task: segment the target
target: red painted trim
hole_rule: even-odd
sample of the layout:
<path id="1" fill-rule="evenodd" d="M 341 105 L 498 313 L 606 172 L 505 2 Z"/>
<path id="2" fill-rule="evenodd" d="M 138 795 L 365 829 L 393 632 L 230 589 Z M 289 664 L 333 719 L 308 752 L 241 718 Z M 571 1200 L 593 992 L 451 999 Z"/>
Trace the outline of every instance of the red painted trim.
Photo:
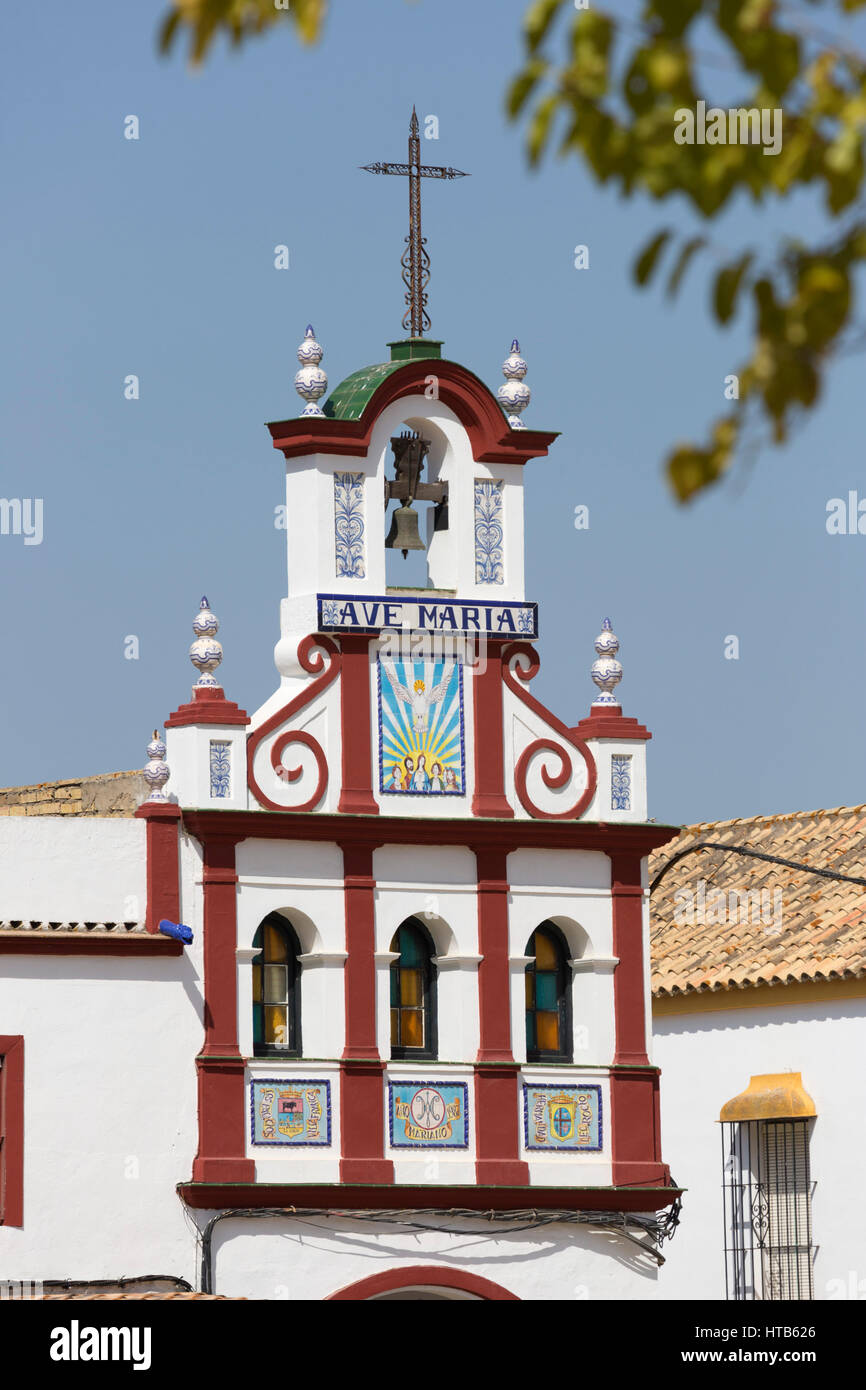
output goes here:
<path id="1" fill-rule="evenodd" d="M 529 763 L 539 752 L 550 752 L 560 759 L 560 772 L 551 775 L 544 765 L 541 772 L 543 782 L 553 790 L 564 786 L 572 777 L 573 765 L 569 750 L 546 738 L 536 740 L 523 751 L 515 766 L 515 788 L 522 807 L 534 818 L 549 820 L 576 820 L 591 803 L 596 789 L 597 771 L 594 759 L 584 741 L 522 687 L 519 682 L 529 683 L 538 672 L 540 664 L 536 651 L 527 643 L 513 643 L 502 652 L 502 679 L 514 695 L 557 733 L 562 740 L 581 755 L 587 768 L 587 786 L 573 807 L 557 812 L 546 811 L 536 806 L 529 795 L 526 780 Z"/>
<path id="2" fill-rule="evenodd" d="M 165 723 L 165 728 L 195 725 L 229 725 L 246 726 L 250 721 L 250 716 L 234 702 L 227 701 L 222 687 L 193 688 L 193 701 L 182 705 L 168 717 Z"/>
<path id="3" fill-rule="evenodd" d="M 477 850 L 478 953 L 482 956 L 478 970 L 480 1042 L 477 1061 L 486 1065 L 475 1069 L 476 1137 L 476 1173 L 479 1184 L 516 1185 L 529 1182 L 528 1164 L 520 1158 L 519 1109 L 519 1068 L 513 1059 L 511 1039 L 511 998 L 508 941 L 508 886 L 505 851 Z"/>
<path id="4" fill-rule="evenodd" d="M 518 1296 L 492 1281 L 463 1270 L 455 1270 L 437 1266 L 405 1266 L 401 1268 L 381 1272 L 358 1281 L 328 1296 L 324 1301 L 365 1301 L 381 1294 L 406 1288 L 437 1287 L 456 1289 L 488 1301 L 519 1301 Z"/>
<path id="5" fill-rule="evenodd" d="M 370 1185 L 358 1184 L 298 1185 L 252 1183 L 233 1186 L 216 1183 L 186 1183 L 177 1186 L 181 1199 L 194 1209 L 283 1207 L 314 1208 L 340 1211 L 349 1210 L 459 1207 L 474 1210 L 525 1210 L 527 1206 L 543 1210 L 628 1211 L 651 1212 L 670 1206 L 682 1193 L 682 1189 L 653 1184 L 641 1188 L 567 1187 L 450 1186 Z"/>
<path id="6" fill-rule="evenodd" d="M 41 955 L 151 957 L 183 955 L 183 942 L 160 935 L 125 935 L 61 934 L 57 932 L 39 933 L 31 931 L 18 931 L 6 935 L 0 934 L 0 955 Z"/>
<path id="7" fill-rule="evenodd" d="M 175 803 L 144 802 L 135 812 L 135 816 L 146 820 L 146 879 L 147 901 L 145 924 L 148 933 L 157 934 L 158 922 L 164 918 L 176 923 L 180 922 L 179 854 L 178 832 L 181 810 Z"/>
<path id="8" fill-rule="evenodd" d="M 649 1065 L 646 1050 L 646 1012 L 647 1006 L 643 943 L 643 891 L 641 885 L 641 856 L 637 853 L 621 850 L 610 853 L 613 930 L 613 954 L 619 960 L 614 975 L 614 997 L 616 1040 L 614 1063 L 620 1065 Z"/>
<path id="9" fill-rule="evenodd" d="M 373 877 L 373 844 L 343 846 L 346 929 L 345 998 L 346 1038 L 341 1069 L 341 1180 L 345 1182 L 380 1183 L 394 1182 L 393 1162 L 384 1158 L 384 1064 L 380 1059 L 377 1036 L 375 937 L 375 881 Z"/>
<path id="10" fill-rule="evenodd" d="M 22 1035 L 0 1035 L 0 1053 L 3 1063 L 0 1073 L 0 1226 L 23 1227 L 24 1151 L 24 1040 Z"/>
<path id="11" fill-rule="evenodd" d="M 328 779 L 328 763 L 321 745 L 307 732 L 299 730 L 288 730 L 277 739 L 272 747 L 270 761 L 277 776 L 289 784 L 296 782 L 302 774 L 301 764 L 292 769 L 284 768 L 281 755 L 290 744 L 300 744 L 313 752 L 317 768 L 317 779 L 315 788 L 309 798 L 294 809 L 301 812 L 313 810 L 324 794 Z"/>
<path id="12" fill-rule="evenodd" d="M 213 835 L 203 842 L 203 873 L 204 927 L 203 934 L 205 1039 L 201 1054 L 197 1057 L 199 1136 L 198 1151 L 193 1164 L 194 1181 L 252 1182 L 256 1164 L 245 1156 L 245 1068 L 237 1040 L 236 902 L 235 837 Z"/>
<path id="13" fill-rule="evenodd" d="M 434 828 L 438 845 L 458 845 L 478 849 L 502 849 L 505 853 L 522 848 L 590 849 L 605 852 L 628 849 L 642 856 L 679 835 L 680 827 L 651 823 L 615 823 L 579 821 L 454 819 L 423 819 L 395 816 L 373 818 L 323 812 L 312 813 L 214 810 L 197 808 L 183 810 L 184 826 L 201 841 L 211 834 L 232 834 L 236 839 L 257 838 L 335 842 L 342 844 L 429 844 Z"/>
<path id="14" fill-rule="evenodd" d="M 544 431 L 511 429 L 490 389 L 465 367 L 445 359 L 414 359 L 389 374 L 371 397 L 358 421 L 337 420 L 321 417 L 302 417 L 268 424 L 275 448 L 280 449 L 287 459 L 317 453 L 359 456 L 367 452 L 375 422 L 391 403 L 406 395 L 424 394 L 428 378 L 432 375 L 437 379 L 438 398 L 454 412 L 467 431 L 475 460 L 480 462 L 524 464 L 532 458 L 545 455 L 558 434 Z"/>
<path id="15" fill-rule="evenodd" d="M 302 639 L 298 648 L 298 662 L 304 671 L 318 676 L 299 695 L 285 705 L 247 737 L 247 768 L 248 786 L 256 800 L 270 811 L 285 812 L 286 808 L 268 797 L 259 786 L 254 775 L 254 759 L 259 743 L 311 702 L 315 697 L 335 680 L 340 671 L 341 657 L 339 649 L 330 638 L 311 634 Z M 324 794 L 327 783 L 327 763 L 322 750 L 308 734 L 299 740 L 318 749 L 316 756 L 318 776 L 315 798 L 293 810 L 291 815 L 311 810 Z M 323 652 L 331 658 L 326 668 Z"/>
<path id="16" fill-rule="evenodd" d="M 514 818 L 514 810 L 505 796 L 504 781 L 504 741 L 501 666 L 502 643 L 490 641 L 486 659 L 475 671 L 473 678 L 473 713 L 475 752 L 475 782 L 471 813 L 476 816 L 504 818 Z"/>
<path id="17" fill-rule="evenodd" d="M 611 1072 L 611 1116 L 612 1181 L 617 1186 L 643 1186 L 659 1183 L 664 1184 L 670 1181 L 669 1166 L 661 1162 L 659 1114 L 659 1072 L 657 1068 L 623 1068 Z"/>
<path id="18" fill-rule="evenodd" d="M 573 734 L 583 739 L 594 738 L 604 738 L 647 741 L 652 738 L 651 733 L 633 717 L 623 717 L 621 706 L 592 706 L 590 715 L 579 721 L 578 725 L 572 730 Z"/>
<path id="19" fill-rule="evenodd" d="M 341 637 L 342 661 L 340 694 L 341 700 L 342 786 L 338 808 L 339 812 L 378 815 L 379 809 L 373 795 L 371 780 L 372 765 L 369 636 L 347 635 Z"/>

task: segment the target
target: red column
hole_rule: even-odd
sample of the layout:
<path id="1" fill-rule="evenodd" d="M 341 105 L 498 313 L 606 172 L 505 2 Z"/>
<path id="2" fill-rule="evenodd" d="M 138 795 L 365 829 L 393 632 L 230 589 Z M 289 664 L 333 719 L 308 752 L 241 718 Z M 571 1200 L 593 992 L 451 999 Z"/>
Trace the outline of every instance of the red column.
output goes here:
<path id="1" fill-rule="evenodd" d="M 0 1146 L 0 1225 L 10 1227 L 23 1227 L 24 1162 L 24 1035 L 0 1035 Z"/>
<path id="2" fill-rule="evenodd" d="M 472 815 L 501 818 L 513 818 L 514 812 L 504 794 L 504 755 L 501 656 L 504 643 L 489 639 L 485 659 L 475 672 L 473 678 L 475 781 L 472 809 Z"/>
<path id="3" fill-rule="evenodd" d="M 206 838 L 203 844 L 205 1041 L 196 1062 L 198 1073 L 199 1149 L 193 1165 L 194 1182 L 253 1182 L 256 1164 L 245 1156 L 246 1099 L 243 1058 L 238 1047 L 236 952 L 237 938 L 235 848 L 237 840 L 229 835 Z"/>
<path id="4" fill-rule="evenodd" d="M 369 636 L 344 635 L 340 638 L 342 655 L 340 676 L 342 747 L 342 788 L 338 808 L 340 812 L 360 814 L 378 814 L 378 807 L 373 797 L 371 781 L 372 769 L 370 689 Z"/>
<path id="5" fill-rule="evenodd" d="M 147 932 L 156 933 L 160 919 L 165 918 L 177 924 L 180 919 L 179 865 L 178 860 L 178 825 L 181 815 L 180 807 L 173 803 L 145 803 L 135 811 L 135 816 L 146 820 L 146 879 L 147 899 L 145 924 Z"/>
<path id="6" fill-rule="evenodd" d="M 611 1117 L 613 1180 L 615 1186 L 657 1185 L 668 1181 L 668 1168 L 661 1163 L 658 1115 L 658 1069 L 650 1065 L 646 1050 L 647 997 L 644 964 L 641 870 L 641 855 L 632 851 L 617 851 L 610 853 L 613 920 L 613 952 L 619 962 L 614 973 L 614 997 L 616 1045 L 611 1081 Z"/>
<path id="7" fill-rule="evenodd" d="M 341 1127 L 342 1135 L 341 1182 L 393 1184 L 393 1162 L 384 1158 L 384 1065 L 378 1051 L 376 1028 L 375 908 L 372 866 L 373 845 L 345 844 L 343 850 L 347 957 L 345 971 L 346 1040 L 341 1067 Z"/>
<path id="8" fill-rule="evenodd" d="M 519 1069 L 511 1051 L 510 974 L 508 951 L 508 888 L 505 849 L 476 849 L 480 963 L 478 972 L 479 992 L 480 1043 L 475 1072 L 476 1134 L 477 1149 L 476 1168 L 477 1182 L 482 1185 L 528 1185 L 529 1165 L 520 1159 L 519 1130 Z"/>

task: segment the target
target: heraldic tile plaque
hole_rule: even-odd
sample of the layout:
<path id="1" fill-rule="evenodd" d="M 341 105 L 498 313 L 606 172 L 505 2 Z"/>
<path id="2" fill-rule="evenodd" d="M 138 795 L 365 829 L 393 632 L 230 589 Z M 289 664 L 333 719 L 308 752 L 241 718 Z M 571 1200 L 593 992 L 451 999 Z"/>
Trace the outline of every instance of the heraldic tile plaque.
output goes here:
<path id="1" fill-rule="evenodd" d="M 389 1084 L 389 1128 L 391 1147 L 399 1149 L 435 1148 L 450 1149 L 467 1149 L 469 1142 L 468 1119 L 468 1086 L 464 1083 L 441 1083 L 437 1081 L 403 1081 Z"/>
<path id="2" fill-rule="evenodd" d="M 566 1151 L 601 1152 L 603 1145 L 601 1086 L 594 1084 L 580 1086 L 551 1084 L 523 1084 L 525 1145 L 527 1149 L 548 1152 Z"/>
<path id="3" fill-rule="evenodd" d="M 264 1146 L 288 1145 L 296 1147 L 327 1146 L 331 1145 L 331 1117 L 330 1084 L 327 1080 L 284 1079 L 255 1079 L 250 1084 L 251 1116 L 251 1137 L 253 1145 Z"/>

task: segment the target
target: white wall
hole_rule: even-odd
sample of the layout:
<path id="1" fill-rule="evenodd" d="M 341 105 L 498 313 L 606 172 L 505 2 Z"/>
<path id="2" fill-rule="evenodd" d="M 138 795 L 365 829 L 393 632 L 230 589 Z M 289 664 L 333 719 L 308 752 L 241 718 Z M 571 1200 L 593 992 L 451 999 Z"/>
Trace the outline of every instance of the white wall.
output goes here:
<path id="1" fill-rule="evenodd" d="M 146 828 L 142 820 L 127 818 L 40 816 L 0 817 L 0 883 L 2 887 L 0 914 L 4 920 L 105 921 L 144 921 L 146 909 L 145 852 Z"/>
<path id="2" fill-rule="evenodd" d="M 321 1215 L 300 1219 L 226 1219 L 215 1226 L 213 1245 L 214 1290 L 218 1293 L 262 1299 L 322 1299 L 358 1280 L 405 1266 L 434 1265 L 470 1272 L 504 1286 L 521 1299 L 548 1301 L 643 1299 L 655 1296 L 659 1275 L 655 1261 L 618 1236 L 578 1225 L 557 1224 L 524 1233 L 488 1235 L 486 1221 L 453 1218 L 444 1223 L 464 1234 L 409 1232 L 397 1226 Z M 196 1213 L 202 1227 L 213 1212 Z M 438 1218 L 421 1215 L 418 1219 L 433 1224 Z"/>
<path id="3" fill-rule="evenodd" d="M 725 1298 L 722 1209 L 722 1167 L 719 1113 L 724 1103 L 747 1088 L 751 1075 L 800 1070 L 805 1090 L 812 1096 L 818 1112 L 810 1142 L 811 1176 L 815 1184 L 812 1210 L 816 1299 L 833 1295 L 832 1279 L 848 1280 L 850 1270 L 866 1280 L 866 1214 L 859 1199 L 866 1137 L 866 1075 L 862 1062 L 866 1045 L 866 999 L 844 999 L 837 1003 L 797 1004 L 655 1018 L 655 1059 L 662 1068 L 661 1099 L 663 1154 L 677 1183 L 686 1187 L 680 1229 L 665 1250 L 667 1261 L 659 1276 L 659 1295 L 664 1298 Z"/>

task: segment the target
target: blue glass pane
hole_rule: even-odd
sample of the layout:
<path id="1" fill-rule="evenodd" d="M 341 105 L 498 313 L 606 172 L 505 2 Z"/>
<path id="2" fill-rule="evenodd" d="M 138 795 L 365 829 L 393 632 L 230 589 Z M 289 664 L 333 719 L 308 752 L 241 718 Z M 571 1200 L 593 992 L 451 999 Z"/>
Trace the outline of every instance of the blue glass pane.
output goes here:
<path id="1" fill-rule="evenodd" d="M 557 975 L 552 972 L 536 972 L 535 980 L 536 986 L 536 1008 L 544 1010 L 554 1010 L 558 1007 L 557 984 Z"/>

